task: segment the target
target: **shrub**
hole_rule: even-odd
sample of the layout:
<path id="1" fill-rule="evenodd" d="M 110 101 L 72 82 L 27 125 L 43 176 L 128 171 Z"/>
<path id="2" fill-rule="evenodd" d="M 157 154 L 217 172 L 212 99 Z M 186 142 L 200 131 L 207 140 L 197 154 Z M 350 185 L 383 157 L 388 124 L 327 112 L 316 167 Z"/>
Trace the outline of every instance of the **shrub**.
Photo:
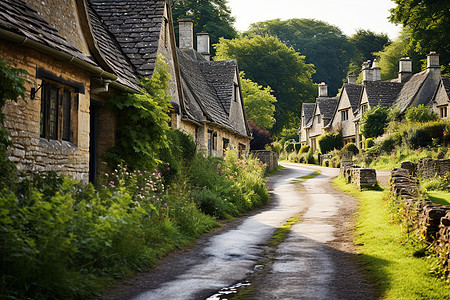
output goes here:
<path id="1" fill-rule="evenodd" d="M 410 107 L 406 110 L 405 117 L 409 122 L 416 122 L 423 123 L 431 121 L 434 121 L 438 119 L 438 117 L 435 113 L 430 110 L 430 108 L 422 104 L 416 107 Z"/>
<path id="2" fill-rule="evenodd" d="M 359 150 L 357 146 L 353 143 L 349 143 L 347 144 L 343 147 L 341 151 L 343 152 L 346 151 L 353 153 L 353 155 L 357 155 L 359 152 Z"/>
<path id="3" fill-rule="evenodd" d="M 395 149 L 396 145 L 400 145 L 402 142 L 402 134 L 403 133 L 399 132 L 398 133 L 386 135 L 381 139 L 379 141 L 379 147 L 380 151 L 387 152 L 385 153 L 390 152 Z"/>
<path id="4" fill-rule="evenodd" d="M 248 123 L 252 132 L 253 139 L 250 142 L 250 146 L 251 150 L 264 150 L 266 146 L 272 142 L 272 138 L 270 134 L 267 130 L 262 129 L 255 124 L 254 122 L 250 121 Z"/>
<path id="5" fill-rule="evenodd" d="M 311 148 L 306 155 L 306 162 L 309 164 L 316 164 L 316 160 L 314 156 L 314 154 Z"/>
<path id="6" fill-rule="evenodd" d="M 284 150 L 287 154 L 288 153 L 294 152 L 295 148 L 294 149 L 294 144 L 292 142 L 288 141 L 287 140 L 284 144 Z"/>
<path id="7" fill-rule="evenodd" d="M 272 142 L 270 147 L 272 151 L 278 154 L 278 155 L 280 154 L 282 149 L 283 149 L 283 147 L 281 143 L 277 141 L 273 142 Z"/>
<path id="8" fill-rule="evenodd" d="M 367 149 L 372 147 L 376 144 L 375 143 L 373 138 L 367 138 L 365 141 L 365 148 Z"/>
<path id="9" fill-rule="evenodd" d="M 340 133 L 324 133 L 326 134 L 322 134 L 318 139 L 318 142 L 321 153 L 325 154 L 326 153 L 335 149 L 341 149 L 343 145 L 343 142 L 342 137 Z"/>
<path id="10" fill-rule="evenodd" d="M 301 147 L 299 151 L 299 154 L 307 153 L 310 149 L 310 146 L 309 145 L 305 145 Z"/>
<path id="11" fill-rule="evenodd" d="M 289 154 L 288 155 L 288 161 L 297 163 L 299 158 L 298 159 L 298 154 L 294 152 L 293 152 Z"/>
<path id="12" fill-rule="evenodd" d="M 448 123 L 444 121 L 433 121 L 425 123 L 408 128 L 406 132 L 406 141 L 410 147 L 416 149 L 420 147 L 424 147 L 432 144 L 433 140 L 438 141 L 443 140 L 444 135 L 448 128 Z"/>
<path id="13" fill-rule="evenodd" d="M 361 123 L 360 127 L 361 131 L 365 138 L 374 138 L 379 136 L 384 133 L 384 128 L 386 127 L 388 119 L 388 109 L 378 104 L 376 107 L 371 109 L 364 113 L 361 119 Z"/>

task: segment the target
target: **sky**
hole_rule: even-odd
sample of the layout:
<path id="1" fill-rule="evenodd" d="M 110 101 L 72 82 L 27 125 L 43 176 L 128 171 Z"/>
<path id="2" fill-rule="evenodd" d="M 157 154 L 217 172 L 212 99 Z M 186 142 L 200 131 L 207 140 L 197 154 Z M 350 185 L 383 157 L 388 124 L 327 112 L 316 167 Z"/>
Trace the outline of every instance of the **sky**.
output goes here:
<path id="1" fill-rule="evenodd" d="M 339 27 L 346 35 L 351 36 L 359 29 L 371 30 L 376 33 L 386 33 L 392 40 L 397 37 L 401 27 L 389 22 L 388 19 L 390 9 L 396 6 L 392 0 L 228 0 L 228 5 L 231 9 L 232 15 L 236 18 L 235 27 L 239 32 L 246 31 L 251 23 L 279 18 L 283 20 L 294 18 L 306 18 L 324 21 L 332 25 Z"/>

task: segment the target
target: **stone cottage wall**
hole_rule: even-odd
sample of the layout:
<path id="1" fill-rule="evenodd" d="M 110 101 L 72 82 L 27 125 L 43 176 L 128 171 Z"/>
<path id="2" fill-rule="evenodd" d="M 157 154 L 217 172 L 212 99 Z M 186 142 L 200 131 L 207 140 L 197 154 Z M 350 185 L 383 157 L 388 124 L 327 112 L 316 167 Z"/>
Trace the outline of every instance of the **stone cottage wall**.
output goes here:
<path id="1" fill-rule="evenodd" d="M 31 173 L 53 171 L 84 182 L 88 182 L 89 166 L 89 128 L 90 124 L 89 109 L 89 93 L 90 75 L 86 72 L 66 63 L 52 59 L 45 55 L 25 47 L 0 41 L 0 54 L 3 59 L 12 62 L 17 67 L 25 70 L 29 73 L 24 77 L 28 80 L 25 85 L 26 89 L 26 99 L 20 99 L 16 102 L 8 101 L 3 109 L 6 116 L 5 127 L 9 130 L 13 146 L 10 150 L 9 157 L 11 161 L 15 162 L 20 171 Z M 75 134 L 75 143 L 65 141 L 47 140 L 40 137 L 40 117 L 41 91 L 37 92 L 35 99 L 31 100 L 29 96 L 30 89 L 39 87 L 42 80 L 36 78 L 37 68 L 42 67 L 55 74 L 61 75 L 62 79 L 75 81 L 84 84 L 85 88 L 84 94 L 78 94 L 77 126 Z"/>

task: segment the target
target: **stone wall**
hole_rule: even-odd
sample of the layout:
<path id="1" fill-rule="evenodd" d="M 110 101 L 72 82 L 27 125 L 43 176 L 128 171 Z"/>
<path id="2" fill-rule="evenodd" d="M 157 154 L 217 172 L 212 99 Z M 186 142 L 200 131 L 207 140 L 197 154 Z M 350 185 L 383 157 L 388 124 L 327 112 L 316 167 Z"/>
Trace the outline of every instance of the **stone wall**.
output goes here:
<path id="1" fill-rule="evenodd" d="M 450 159 L 420 159 L 416 166 L 417 170 L 417 173 L 420 175 L 421 179 L 430 179 L 436 177 L 444 177 L 448 171 L 449 173 L 450 171 Z"/>
<path id="2" fill-rule="evenodd" d="M 411 170 L 400 168 L 396 168 L 391 171 L 391 181 L 390 192 L 392 196 L 399 198 L 405 210 L 405 216 L 412 228 L 418 231 L 427 243 L 432 244 L 436 255 L 440 258 L 443 265 L 447 270 L 450 270 L 450 206 L 435 204 L 427 199 L 421 199 L 419 192 L 419 185 L 418 180 L 411 176 Z"/>
<path id="3" fill-rule="evenodd" d="M 352 156 L 353 155 L 349 152 L 346 151 L 342 153 L 341 161 L 340 176 L 344 177 L 347 183 L 351 183 L 356 185 L 362 188 L 373 187 L 377 184 L 377 178 L 375 169 L 365 168 L 360 168 L 359 166 L 353 165 Z"/>
<path id="4" fill-rule="evenodd" d="M 252 154 L 262 162 L 267 165 L 266 166 L 266 172 L 268 172 L 272 171 L 278 167 L 278 155 L 270 150 L 252 150 L 251 153 Z"/>

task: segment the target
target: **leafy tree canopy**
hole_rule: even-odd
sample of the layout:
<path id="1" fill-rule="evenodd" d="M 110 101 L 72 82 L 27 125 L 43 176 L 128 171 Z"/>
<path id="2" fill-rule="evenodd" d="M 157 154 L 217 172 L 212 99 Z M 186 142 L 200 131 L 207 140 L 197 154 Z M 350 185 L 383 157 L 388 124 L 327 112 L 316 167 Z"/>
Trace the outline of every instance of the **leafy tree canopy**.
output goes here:
<path id="1" fill-rule="evenodd" d="M 231 16 L 231 11 L 227 4 L 227 0 L 171 0 L 172 16 L 173 16 L 176 38 L 178 42 L 178 19 L 189 18 L 193 20 L 194 24 L 194 38 L 197 33 L 205 32 L 210 34 L 211 44 L 212 45 L 217 43 L 221 37 L 228 39 L 237 38 L 237 33 L 233 25 L 235 21 L 235 18 Z"/>
<path id="2" fill-rule="evenodd" d="M 360 69 L 363 62 L 369 60 L 373 61 L 377 55 L 373 53 L 383 50 L 384 47 L 390 44 L 390 40 L 386 34 L 377 34 L 369 30 L 360 29 L 349 39 L 353 44 L 355 48 L 355 55 L 352 62 L 356 67 Z"/>
<path id="3" fill-rule="evenodd" d="M 379 136 L 384 133 L 384 129 L 387 125 L 388 121 L 388 109 L 385 107 L 378 104 L 377 106 L 369 110 L 362 115 L 360 129 L 365 138 L 374 138 Z"/>
<path id="4" fill-rule="evenodd" d="M 294 128 L 298 128 L 301 103 L 313 100 L 315 91 L 316 90 L 312 82 L 311 77 L 314 72 L 313 65 L 305 63 L 304 58 L 298 52 L 282 43 L 275 37 L 265 36 L 267 37 L 255 36 L 251 38 L 247 37 L 238 38 L 230 40 L 222 39 L 215 46 L 217 53 L 216 60 L 237 59 L 240 69 L 244 71 L 247 78 L 263 86 L 270 86 L 274 92 L 274 96 L 278 99 L 275 103 L 275 117 L 276 121 L 270 132 L 277 134 L 281 132 L 284 127 Z"/>
<path id="5" fill-rule="evenodd" d="M 277 102 L 276 98 L 272 95 L 273 91 L 268 87 L 263 87 L 254 82 L 249 79 L 245 79 L 242 71 L 240 75 L 241 79 L 241 84 L 244 101 L 245 108 L 247 116 L 247 119 L 253 121 L 259 128 L 264 129 L 270 129 L 274 125 L 275 121 L 274 115 L 275 109 L 274 103 Z"/>
<path id="6" fill-rule="evenodd" d="M 246 36 L 264 35 L 276 36 L 283 43 L 294 48 L 298 52 L 306 56 L 306 62 L 315 65 L 316 73 L 312 76 L 315 83 L 326 82 L 329 88 L 329 95 L 335 95 L 342 84 L 342 80 L 346 77 L 349 63 L 353 55 L 353 46 L 339 28 L 322 21 L 311 19 L 291 19 L 283 21 L 279 19 L 275 19 L 256 23 L 250 25 L 250 29 L 243 34 Z"/>
<path id="7" fill-rule="evenodd" d="M 450 73 L 450 43 L 448 43 L 450 36 L 449 23 L 450 25 L 450 2 L 446 0 L 432 0 L 428 1 L 406 0 L 394 0 L 397 6 L 391 10 L 390 20 L 395 23 L 400 24 L 411 29 L 411 40 L 407 49 L 409 53 L 416 53 L 423 57 L 431 51 L 437 51 L 440 55 L 440 60 L 446 74 Z"/>

